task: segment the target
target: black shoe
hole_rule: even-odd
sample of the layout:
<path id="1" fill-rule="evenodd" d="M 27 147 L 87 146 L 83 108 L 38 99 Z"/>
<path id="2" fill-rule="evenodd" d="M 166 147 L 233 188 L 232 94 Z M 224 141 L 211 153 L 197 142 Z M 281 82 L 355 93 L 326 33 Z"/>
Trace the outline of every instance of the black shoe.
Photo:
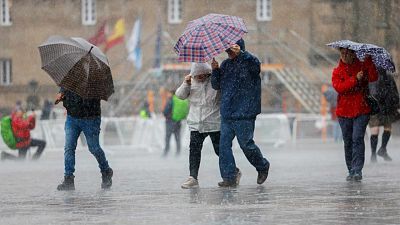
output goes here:
<path id="1" fill-rule="evenodd" d="M 354 176 L 350 174 L 346 177 L 346 181 L 352 181 L 354 177 Z"/>
<path id="2" fill-rule="evenodd" d="M 371 163 L 376 163 L 377 161 L 377 157 L 376 153 L 372 153 L 371 156 Z"/>
<path id="3" fill-rule="evenodd" d="M 386 161 L 392 161 L 392 159 L 388 154 L 386 148 L 380 148 L 377 153 L 379 156 L 384 157 L 382 158 Z"/>
<path id="4" fill-rule="evenodd" d="M 358 182 L 362 180 L 362 175 L 359 173 L 355 173 L 353 177 L 353 180 Z"/>
<path id="5" fill-rule="evenodd" d="M 262 171 L 258 171 L 257 184 L 263 184 L 267 178 L 268 176 L 270 166 L 269 162 L 268 164 L 266 170 Z"/>
<path id="6" fill-rule="evenodd" d="M 218 183 L 218 186 L 221 187 L 235 187 L 237 186 L 236 179 L 234 180 L 223 180 L 223 181 Z"/>
<path id="7" fill-rule="evenodd" d="M 75 190 L 74 181 L 74 176 L 72 175 L 70 176 L 64 176 L 64 178 L 63 182 L 59 185 L 57 186 L 57 190 L 62 191 L 64 191 Z"/>
<path id="8" fill-rule="evenodd" d="M 103 189 L 107 189 L 111 187 L 112 185 L 112 181 L 113 171 L 110 167 L 107 171 L 103 172 L 102 173 L 102 181 L 101 188 Z"/>

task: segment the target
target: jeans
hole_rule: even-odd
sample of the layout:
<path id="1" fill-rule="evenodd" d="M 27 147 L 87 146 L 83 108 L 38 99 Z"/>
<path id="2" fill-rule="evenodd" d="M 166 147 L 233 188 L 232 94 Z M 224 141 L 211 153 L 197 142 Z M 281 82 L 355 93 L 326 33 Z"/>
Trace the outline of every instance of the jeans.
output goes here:
<path id="1" fill-rule="evenodd" d="M 232 142 L 235 136 L 248 161 L 255 167 L 257 171 L 265 171 L 269 165 L 268 160 L 264 158 L 259 148 L 254 142 L 253 137 L 255 125 L 255 119 L 243 120 L 226 120 L 222 119 L 221 124 L 220 152 L 219 158 L 219 162 L 221 177 L 225 180 L 234 180 L 236 176 L 236 166 L 235 161 L 232 150 Z"/>
<path id="2" fill-rule="evenodd" d="M 221 132 L 215 132 L 201 133 L 197 131 L 191 131 L 190 136 L 190 143 L 189 162 L 190 176 L 194 177 L 197 180 L 199 168 L 201 160 L 201 152 L 203 145 L 203 143 L 206 137 L 209 136 L 212 142 L 215 153 L 218 157 L 219 153 L 220 133 Z"/>
<path id="3" fill-rule="evenodd" d="M 106 172 L 110 168 L 105 156 L 103 149 L 99 146 L 99 139 L 101 119 L 100 117 L 95 118 L 91 119 L 85 119 L 75 118 L 68 115 L 65 124 L 65 141 L 64 156 L 65 172 L 65 176 L 71 176 L 75 171 L 75 152 L 77 144 L 77 141 L 81 132 L 83 132 L 85 136 L 89 150 L 93 154 L 97 161 L 101 172 Z"/>
<path id="4" fill-rule="evenodd" d="M 350 118 L 338 117 L 339 123 L 342 130 L 344 145 L 345 155 L 345 159 L 348 170 L 350 175 L 354 175 L 356 173 L 361 174 L 364 165 L 365 157 L 365 147 L 364 138 L 366 130 L 369 120 L 369 115 L 361 115 L 354 118 Z"/>
<path id="5" fill-rule="evenodd" d="M 180 153 L 181 145 L 180 139 L 181 121 L 176 122 L 171 120 L 166 120 L 166 129 L 165 144 L 164 155 L 167 155 L 169 151 L 170 147 L 170 140 L 173 133 L 175 137 L 177 151 L 175 152 L 178 154 Z"/>

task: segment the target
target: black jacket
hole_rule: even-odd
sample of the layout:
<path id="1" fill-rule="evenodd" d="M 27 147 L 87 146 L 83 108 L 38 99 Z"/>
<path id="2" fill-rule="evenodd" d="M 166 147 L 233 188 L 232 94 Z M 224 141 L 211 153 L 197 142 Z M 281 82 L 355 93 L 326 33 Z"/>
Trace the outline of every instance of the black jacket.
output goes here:
<path id="1" fill-rule="evenodd" d="M 76 118 L 87 119 L 98 117 L 102 116 L 101 115 L 100 99 L 84 99 L 82 98 L 78 95 L 70 91 L 63 89 L 59 91 L 65 95 L 65 96 L 63 100 L 63 105 L 66 109 L 68 115 Z"/>
<path id="2" fill-rule="evenodd" d="M 399 101 L 399 92 L 398 92 L 396 84 L 392 76 L 393 75 L 388 74 L 384 71 L 379 71 L 379 78 L 377 82 L 373 84 L 372 83 L 372 87 L 370 91 L 373 95 L 378 100 L 381 112 L 381 113 L 386 114 L 388 114 L 392 112 L 397 110 L 400 106 Z"/>

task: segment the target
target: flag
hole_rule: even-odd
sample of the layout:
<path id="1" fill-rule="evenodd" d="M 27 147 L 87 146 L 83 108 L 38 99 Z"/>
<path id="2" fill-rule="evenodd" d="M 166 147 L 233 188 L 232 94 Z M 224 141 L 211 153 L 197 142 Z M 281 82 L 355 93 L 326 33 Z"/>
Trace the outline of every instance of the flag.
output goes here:
<path id="1" fill-rule="evenodd" d="M 106 42 L 106 37 L 105 33 L 106 25 L 106 21 L 104 21 L 102 25 L 100 27 L 95 35 L 88 39 L 89 42 L 94 45 L 98 46 Z"/>
<path id="2" fill-rule="evenodd" d="M 159 23 L 157 27 L 157 32 L 155 48 L 155 54 L 154 63 L 153 67 L 158 69 L 159 68 L 161 67 L 161 53 L 162 29 L 161 23 Z"/>
<path id="3" fill-rule="evenodd" d="M 125 30 L 125 24 L 124 19 L 120 19 L 115 23 L 114 27 L 113 32 L 111 36 L 107 38 L 106 43 L 105 51 L 109 50 L 110 48 L 114 47 L 114 46 L 124 42 Z"/>
<path id="4" fill-rule="evenodd" d="M 126 44 L 126 45 L 128 52 L 128 60 L 134 62 L 136 70 L 140 70 L 142 66 L 142 52 L 140 44 L 141 40 L 141 28 L 142 24 L 140 16 L 135 22 L 129 39 Z"/>

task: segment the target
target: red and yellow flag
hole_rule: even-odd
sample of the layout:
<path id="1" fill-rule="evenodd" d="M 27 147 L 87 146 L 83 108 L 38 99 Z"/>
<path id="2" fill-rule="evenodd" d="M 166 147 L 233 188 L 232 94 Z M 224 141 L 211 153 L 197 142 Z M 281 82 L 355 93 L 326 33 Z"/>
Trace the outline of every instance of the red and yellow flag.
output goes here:
<path id="1" fill-rule="evenodd" d="M 105 50 L 106 51 L 113 47 L 114 46 L 124 42 L 125 30 L 125 24 L 124 19 L 118 19 L 114 26 L 113 33 L 107 38 Z"/>

